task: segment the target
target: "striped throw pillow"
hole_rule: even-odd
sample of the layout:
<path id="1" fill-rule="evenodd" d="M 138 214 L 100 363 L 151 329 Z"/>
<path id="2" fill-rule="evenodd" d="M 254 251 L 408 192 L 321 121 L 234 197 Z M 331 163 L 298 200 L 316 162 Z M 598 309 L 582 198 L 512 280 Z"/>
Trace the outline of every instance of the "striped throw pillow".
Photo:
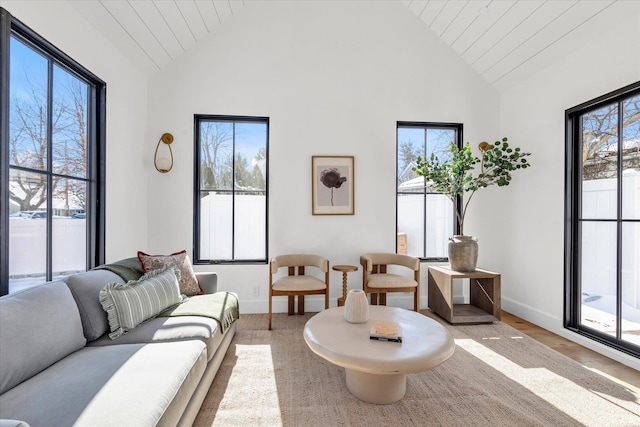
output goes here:
<path id="1" fill-rule="evenodd" d="M 107 313 L 111 333 L 108 335 L 112 340 L 117 338 L 146 320 L 154 317 L 170 306 L 180 303 L 181 299 L 178 281 L 180 273 L 177 267 L 173 264 L 169 264 L 165 268 L 148 272 L 136 281 L 130 281 L 126 284 L 109 283 L 102 288 L 99 294 L 99 300 L 103 308 Z"/>

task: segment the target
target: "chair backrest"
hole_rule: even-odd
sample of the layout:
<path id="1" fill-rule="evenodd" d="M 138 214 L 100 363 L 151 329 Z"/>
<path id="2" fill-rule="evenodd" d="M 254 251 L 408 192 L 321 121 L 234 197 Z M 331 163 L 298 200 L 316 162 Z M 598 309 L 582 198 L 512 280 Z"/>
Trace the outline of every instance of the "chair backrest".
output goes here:
<path id="1" fill-rule="evenodd" d="M 308 266 L 320 268 L 319 269 L 326 274 L 329 270 L 329 264 L 328 260 L 318 255 L 302 254 L 291 254 L 289 255 L 282 255 L 274 257 L 270 263 L 271 269 L 271 274 L 275 274 L 280 267 L 289 267 L 289 274 L 293 276 L 295 267 L 298 267 L 298 274 L 304 274 L 304 267 Z"/>
<path id="2" fill-rule="evenodd" d="M 419 271 L 420 267 L 420 262 L 418 258 L 412 257 L 405 255 L 390 253 L 369 253 L 361 256 L 359 261 L 365 270 L 371 272 L 375 265 L 398 265 L 406 267 L 414 271 Z"/>

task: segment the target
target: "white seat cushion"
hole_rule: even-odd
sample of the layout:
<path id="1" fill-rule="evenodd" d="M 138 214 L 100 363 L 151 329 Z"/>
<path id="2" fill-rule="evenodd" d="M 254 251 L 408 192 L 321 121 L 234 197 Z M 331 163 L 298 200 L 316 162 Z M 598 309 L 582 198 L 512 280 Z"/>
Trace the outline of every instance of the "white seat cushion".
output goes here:
<path id="1" fill-rule="evenodd" d="M 280 291 L 307 291 L 322 290 L 326 289 L 326 284 L 322 281 L 314 277 L 310 276 L 298 275 L 300 276 L 290 276 L 282 277 L 273 284 L 273 290 Z"/>
<path id="2" fill-rule="evenodd" d="M 416 287 L 418 286 L 417 282 L 408 276 L 404 276 L 395 274 L 371 274 L 368 278 L 367 286 L 370 288 L 393 288 Z"/>

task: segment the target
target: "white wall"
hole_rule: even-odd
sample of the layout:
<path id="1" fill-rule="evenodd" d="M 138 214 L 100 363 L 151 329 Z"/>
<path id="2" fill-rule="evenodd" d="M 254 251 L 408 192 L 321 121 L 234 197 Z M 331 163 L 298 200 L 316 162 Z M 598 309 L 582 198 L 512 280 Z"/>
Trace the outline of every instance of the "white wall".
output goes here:
<path id="1" fill-rule="evenodd" d="M 0 5 L 8 10 L 11 14 L 101 79 L 107 83 L 106 144 L 107 183 L 106 194 L 106 257 L 108 262 L 130 256 L 147 240 L 147 178 L 150 173 L 149 167 L 152 154 L 144 143 L 147 139 L 147 79 L 136 69 L 103 37 L 80 16 L 66 1 L 14 1 L 0 0 Z"/>
<path id="2" fill-rule="evenodd" d="M 149 246 L 143 250 L 154 254 L 192 247 L 193 163 L 193 117 L 194 113 L 264 116 L 270 117 L 269 178 L 269 256 L 287 253 L 314 253 L 327 257 L 332 264 L 359 264 L 359 256 L 368 251 L 395 251 L 395 225 L 396 121 L 463 122 L 465 140 L 476 141 L 498 137 L 498 94 L 443 44 L 411 11 L 398 2 L 273 2 L 256 2 L 152 78 L 149 89 L 149 132 L 152 136 L 145 149 L 151 153 L 155 140 L 164 132 L 173 132 L 176 163 L 170 174 L 149 173 Z M 311 155 L 355 155 L 355 216 L 313 216 L 311 210 Z M 267 265 L 196 266 L 197 270 L 218 271 L 221 287 L 239 292 L 243 312 L 267 312 L 268 274 Z M 341 273 L 332 272 L 331 306 L 341 292 Z M 349 274 L 349 288 L 361 287 L 361 271 Z M 426 307 L 426 264 L 423 269 L 423 307 Z M 320 297 L 307 303 L 310 309 L 320 309 Z M 285 312 L 286 299 L 281 297 L 274 308 Z M 410 296 L 398 303 L 411 308 Z M 253 297 L 253 288 L 257 286 L 261 295 Z"/>
<path id="3" fill-rule="evenodd" d="M 500 197 L 491 189 L 482 201 L 480 209 L 493 205 L 496 215 L 486 219 L 481 241 L 481 261 L 488 262 L 490 256 L 493 267 L 502 273 L 502 304 L 504 309 L 554 332 L 567 337 L 637 368 L 640 364 L 637 360 L 571 334 L 563 328 L 564 273 L 564 136 L 565 110 L 635 82 L 640 78 L 640 15 L 636 13 L 611 23 L 611 28 L 602 30 L 602 37 L 596 45 L 585 46 L 501 94 L 501 129 L 512 141 L 533 153 L 531 160 L 532 168 L 526 170 L 522 177 L 514 178 L 513 184 L 506 189 L 498 189 Z"/>

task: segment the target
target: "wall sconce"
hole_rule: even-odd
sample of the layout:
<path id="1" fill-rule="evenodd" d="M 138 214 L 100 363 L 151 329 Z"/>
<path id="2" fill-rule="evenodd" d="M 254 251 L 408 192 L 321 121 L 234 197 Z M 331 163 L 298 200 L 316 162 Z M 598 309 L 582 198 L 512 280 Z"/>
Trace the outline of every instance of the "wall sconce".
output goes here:
<path id="1" fill-rule="evenodd" d="M 162 173 L 167 173 L 172 169 L 173 163 L 173 155 L 171 145 L 174 140 L 173 134 L 168 133 L 164 133 L 159 140 L 155 150 L 154 159 L 154 165 L 157 170 Z M 167 158 L 166 155 L 158 157 L 158 153 L 160 146 L 161 142 L 165 144 L 168 149 L 170 158 Z"/>

